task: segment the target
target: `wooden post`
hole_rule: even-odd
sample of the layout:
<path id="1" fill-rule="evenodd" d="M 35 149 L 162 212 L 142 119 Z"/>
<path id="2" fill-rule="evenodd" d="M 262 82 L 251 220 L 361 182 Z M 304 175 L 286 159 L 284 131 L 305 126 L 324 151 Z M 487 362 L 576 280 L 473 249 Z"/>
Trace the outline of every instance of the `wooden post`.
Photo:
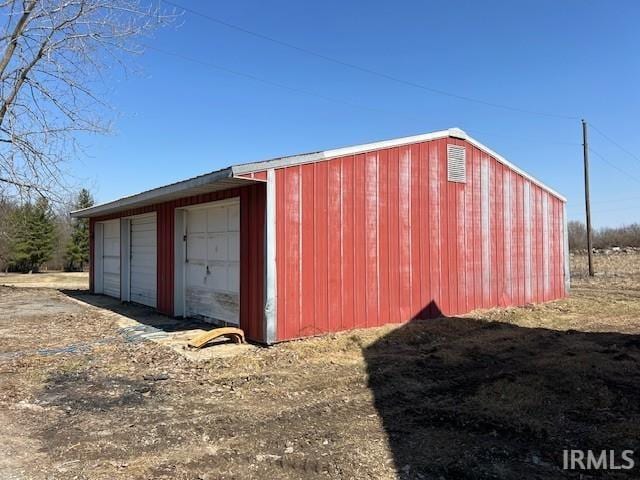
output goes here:
<path id="1" fill-rule="evenodd" d="M 590 201 L 589 178 L 589 168 L 588 145 L 588 140 L 587 123 L 583 118 L 582 122 L 583 140 L 584 175 L 585 191 L 586 223 L 587 237 L 588 266 L 589 276 L 594 276 L 592 244 L 592 233 L 591 220 Z"/>

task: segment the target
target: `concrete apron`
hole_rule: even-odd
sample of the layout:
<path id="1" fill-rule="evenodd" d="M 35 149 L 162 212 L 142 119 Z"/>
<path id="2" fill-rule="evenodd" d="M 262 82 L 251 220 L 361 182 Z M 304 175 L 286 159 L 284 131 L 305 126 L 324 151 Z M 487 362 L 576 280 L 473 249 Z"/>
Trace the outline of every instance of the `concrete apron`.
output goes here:
<path id="1" fill-rule="evenodd" d="M 230 343 L 227 339 L 221 338 L 214 340 L 201 349 L 193 349 L 187 346 L 188 341 L 194 337 L 215 327 L 202 322 L 189 320 L 175 319 L 159 314 L 151 308 L 136 304 L 124 303 L 117 299 L 101 295 L 82 294 L 69 298 L 90 309 L 96 310 L 100 315 L 114 320 L 119 328 L 119 332 L 128 342 L 150 341 L 169 348 L 186 358 L 193 361 L 203 361 L 215 358 L 230 358 L 260 347 L 248 344 L 240 344 Z"/>

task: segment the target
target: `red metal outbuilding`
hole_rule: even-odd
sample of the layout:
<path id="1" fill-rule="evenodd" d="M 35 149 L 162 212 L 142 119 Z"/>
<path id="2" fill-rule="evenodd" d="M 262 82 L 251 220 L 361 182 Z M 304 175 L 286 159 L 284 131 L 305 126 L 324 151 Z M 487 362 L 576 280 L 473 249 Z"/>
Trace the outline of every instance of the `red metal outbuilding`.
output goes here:
<path id="1" fill-rule="evenodd" d="M 459 315 L 474 309 L 542 302 L 566 296 L 569 284 L 565 199 L 457 128 L 427 134 L 321 152 L 240 165 L 73 213 L 74 217 L 91 217 L 91 290 L 96 291 L 95 277 L 102 271 L 95 259 L 96 224 L 155 212 L 157 225 L 156 293 L 158 311 L 175 317 L 188 313 L 184 263 L 188 261 L 189 226 L 176 227 L 182 212 L 200 204 L 215 206 L 224 199 L 239 199 L 239 278 L 231 272 L 236 261 L 227 254 L 228 296 L 238 290 L 239 325 L 253 341 L 269 343 L 355 328 L 371 327 L 440 315 Z M 120 285 L 123 299 L 127 299 L 127 242 L 125 230 L 121 228 Z M 204 280 L 216 283 L 217 256 L 209 254 Z M 234 229 L 223 233 L 206 230 L 209 252 L 221 234 L 235 240 Z M 237 290 L 228 285 L 237 282 Z"/>

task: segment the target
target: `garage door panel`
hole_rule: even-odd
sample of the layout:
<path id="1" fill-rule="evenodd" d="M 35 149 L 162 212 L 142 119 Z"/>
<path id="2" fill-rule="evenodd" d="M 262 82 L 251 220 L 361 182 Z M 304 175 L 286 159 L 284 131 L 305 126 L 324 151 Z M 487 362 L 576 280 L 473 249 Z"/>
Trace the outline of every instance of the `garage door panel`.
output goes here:
<path id="1" fill-rule="evenodd" d="M 157 303 L 157 234 L 156 215 L 135 218 L 131 218 L 130 276 L 130 297 L 131 301 L 154 307 Z"/>
<path id="2" fill-rule="evenodd" d="M 229 232 L 227 241 L 228 245 L 228 261 L 240 261 L 240 243 L 239 232 Z"/>
<path id="3" fill-rule="evenodd" d="M 152 258 L 154 257 L 157 251 L 157 247 L 154 245 L 148 245 L 146 246 L 139 246 L 131 247 L 131 254 L 138 255 L 143 255 Z"/>
<path id="4" fill-rule="evenodd" d="M 114 221 L 103 222 L 103 232 L 105 238 L 119 238 L 120 232 L 120 225 L 119 220 L 112 220 Z"/>
<path id="5" fill-rule="evenodd" d="M 120 243 L 119 238 L 104 238 L 103 245 L 103 255 L 109 257 L 115 256 L 119 257 L 120 251 Z"/>
<path id="6" fill-rule="evenodd" d="M 148 227 L 155 230 L 156 220 L 156 215 L 145 215 L 143 216 L 135 217 L 133 220 L 135 221 L 135 225 L 131 225 L 133 229 L 139 229 L 143 228 Z"/>
<path id="7" fill-rule="evenodd" d="M 131 247 L 131 251 L 134 253 L 149 254 L 157 251 L 157 245 L 153 242 L 146 241 L 138 239 L 138 243 L 134 244 L 132 243 Z M 136 236 L 135 232 L 132 232 L 132 236 Z"/>
<path id="8" fill-rule="evenodd" d="M 219 233 L 215 234 L 211 234 L 208 239 L 207 256 L 208 260 L 219 260 L 226 261 L 228 257 L 228 242 L 227 233 Z"/>
<path id="9" fill-rule="evenodd" d="M 228 231 L 240 231 L 240 208 L 239 204 L 235 204 L 228 207 Z"/>
<path id="10" fill-rule="evenodd" d="M 187 242 L 187 254 L 189 262 L 196 261 L 202 261 L 206 260 L 207 254 L 207 241 L 206 236 L 202 235 L 188 235 Z"/>
<path id="11" fill-rule="evenodd" d="M 146 264 L 151 265 L 155 267 L 156 263 L 155 259 L 156 253 L 156 249 L 155 248 L 151 249 L 146 249 L 142 250 L 138 249 L 132 249 L 132 255 L 136 256 Z"/>
<path id="12" fill-rule="evenodd" d="M 228 267 L 228 282 L 227 287 L 228 291 L 232 292 L 239 293 L 240 287 L 239 289 L 240 281 L 240 268 L 239 264 L 230 264 Z"/>
<path id="13" fill-rule="evenodd" d="M 139 273 L 148 275 L 150 276 L 155 274 L 157 270 L 155 265 L 135 265 L 135 266 L 131 268 L 131 272 Z"/>
<path id="14" fill-rule="evenodd" d="M 131 301 L 137 303 L 148 306 L 155 307 L 156 301 L 155 290 L 139 289 L 135 289 L 137 290 L 131 292 Z"/>
<path id="15" fill-rule="evenodd" d="M 227 231 L 227 207 L 214 207 L 208 209 L 207 218 L 207 230 L 209 233 L 218 232 L 223 232 Z"/>
<path id="16" fill-rule="evenodd" d="M 141 220 L 131 225 L 132 231 L 139 232 L 156 232 L 156 224 L 154 219 L 144 219 L 146 220 Z"/>
<path id="17" fill-rule="evenodd" d="M 193 287 L 187 287 L 185 292 L 186 308 L 186 315 L 194 317 L 212 317 L 212 308 L 209 290 L 203 288 L 201 289 Z"/>
<path id="18" fill-rule="evenodd" d="M 132 256 L 135 257 L 133 264 L 134 268 L 137 267 L 151 267 L 155 268 L 156 264 L 156 252 L 154 251 L 148 253 L 132 252 Z"/>
<path id="19" fill-rule="evenodd" d="M 155 283 L 151 285 L 148 281 L 148 274 L 145 272 L 131 272 L 131 282 L 137 285 L 136 291 L 140 292 L 145 296 L 155 296 Z"/>
<path id="20" fill-rule="evenodd" d="M 132 246 L 141 246 L 156 245 L 156 235 L 155 231 L 149 231 L 143 230 L 145 231 L 133 231 L 135 235 L 132 242 Z"/>
<path id="21" fill-rule="evenodd" d="M 214 264 L 209 266 L 210 273 L 205 280 L 205 283 L 212 289 L 216 291 L 227 291 L 227 269 L 226 265 L 216 265 Z"/>
<path id="22" fill-rule="evenodd" d="M 187 222 L 188 220 L 187 228 L 189 233 L 206 233 L 207 229 L 207 212 L 204 210 L 194 210 L 189 212 Z"/>
<path id="23" fill-rule="evenodd" d="M 149 272 L 143 271 L 138 271 L 136 272 L 131 272 L 131 281 L 137 285 L 137 290 L 145 292 L 155 292 L 155 282 L 152 283 L 148 281 Z"/>
<path id="24" fill-rule="evenodd" d="M 102 231 L 103 235 L 102 242 L 102 293 L 120 299 L 120 290 L 120 219 L 102 222 Z"/>
<path id="25" fill-rule="evenodd" d="M 186 277 L 186 281 L 187 285 L 197 285 L 203 282 L 206 272 L 205 264 L 203 263 L 200 264 L 188 263 L 185 270 Z"/>
<path id="26" fill-rule="evenodd" d="M 104 262 L 104 275 L 116 275 L 119 279 L 120 269 L 120 258 L 111 256 L 110 258 L 105 256 L 103 260 Z"/>
<path id="27" fill-rule="evenodd" d="M 136 267 L 131 269 L 131 278 L 133 283 L 134 279 L 137 287 L 141 286 L 138 283 L 143 276 L 149 279 L 153 278 L 156 273 L 156 267 Z M 149 280 L 145 280 L 146 283 Z M 150 280 L 148 283 L 151 284 Z"/>
<path id="28" fill-rule="evenodd" d="M 103 277 L 103 293 L 116 298 L 120 298 L 120 274 L 105 273 Z"/>
<path id="29" fill-rule="evenodd" d="M 148 245 L 144 246 L 132 246 L 131 248 L 131 252 L 132 254 L 143 255 L 152 255 L 157 251 L 157 247 L 154 245 Z"/>
<path id="30" fill-rule="evenodd" d="M 139 235 L 138 236 L 146 241 L 152 241 L 155 243 L 156 232 L 155 229 L 155 225 L 149 224 L 138 226 L 132 225 L 131 230 Z"/>
<path id="31" fill-rule="evenodd" d="M 211 318 L 229 323 L 237 323 L 237 314 L 239 310 L 239 295 L 222 292 L 212 292 L 208 288 L 188 287 L 186 290 L 187 315 L 206 319 Z"/>
<path id="32" fill-rule="evenodd" d="M 187 211 L 187 248 L 188 262 L 186 266 L 185 307 L 186 315 L 219 320 L 233 324 L 239 324 L 239 215 L 240 209 L 239 202 L 225 204 Z M 202 231 L 196 235 L 193 228 L 197 228 Z M 203 211 L 205 215 L 205 224 L 203 225 Z M 194 266 L 196 257 L 199 264 Z"/>

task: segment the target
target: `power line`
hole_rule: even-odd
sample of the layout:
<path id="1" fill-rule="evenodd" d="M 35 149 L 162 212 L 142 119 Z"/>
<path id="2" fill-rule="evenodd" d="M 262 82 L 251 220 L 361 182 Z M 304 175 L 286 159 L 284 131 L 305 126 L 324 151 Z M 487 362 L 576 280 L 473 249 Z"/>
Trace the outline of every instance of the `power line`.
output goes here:
<path id="1" fill-rule="evenodd" d="M 336 64 L 355 70 L 382 78 L 401 84 L 456 99 L 475 103 L 495 108 L 527 114 L 539 116 L 552 117 L 570 120 L 578 120 L 579 117 L 561 114 L 531 110 L 498 103 L 491 102 L 434 88 L 417 82 L 404 79 L 379 71 L 348 62 L 287 42 L 283 41 L 267 35 L 257 32 L 248 29 L 176 3 L 169 0 L 160 0 L 166 3 L 190 13 L 201 17 L 215 23 L 257 38 Z"/>
<path id="2" fill-rule="evenodd" d="M 627 177 L 639 183 L 640 183 L 640 179 L 631 174 L 608 160 L 601 154 L 593 149 L 594 148 L 589 147 L 589 151 L 593 153 L 598 157 L 605 163 L 611 167 L 615 169 Z"/>
<path id="3" fill-rule="evenodd" d="M 308 90 L 302 89 L 266 79 L 255 75 L 232 69 L 210 62 L 202 60 L 175 52 L 165 50 L 144 43 L 143 47 L 166 55 L 171 56 L 217 70 L 254 81 L 266 84 L 270 86 L 321 99 L 327 101 L 376 112 L 381 113 L 399 115 L 407 115 L 400 112 L 394 112 L 367 106 L 313 92 Z"/>
<path id="4" fill-rule="evenodd" d="M 638 206 L 636 205 L 633 205 L 629 206 L 624 206 L 613 208 L 606 208 L 603 210 L 596 210 L 591 213 L 601 213 L 619 211 L 634 210 L 638 210 Z M 572 212 L 579 213 L 583 213 L 584 210 L 578 206 L 572 206 L 574 207 L 569 210 Z M 592 202 L 595 203 L 603 203 L 601 202 Z"/>
<path id="5" fill-rule="evenodd" d="M 352 102 L 345 100 L 332 97 L 277 82 L 248 73 L 203 60 L 192 57 L 179 53 L 166 50 L 147 44 L 143 44 L 143 47 L 165 55 L 177 58 L 206 67 L 268 85 L 274 87 L 300 94 L 321 99 L 330 102 L 364 110 L 379 113 L 423 121 L 424 117 L 408 112 L 393 111 Z M 487 135 L 495 135 L 518 140 L 527 140 L 527 137 L 519 137 L 507 134 L 474 129 L 472 131 L 466 130 L 472 134 L 476 132 Z M 546 142 L 560 145 L 575 146 L 581 145 L 575 142 L 564 142 L 549 140 Z"/>
<path id="6" fill-rule="evenodd" d="M 598 204 L 607 203 L 626 202 L 630 202 L 636 200 L 640 200 L 640 197 L 628 197 L 626 198 L 611 198 L 607 200 L 600 200 L 596 202 L 592 202 L 595 203 L 600 203 Z"/>
<path id="7" fill-rule="evenodd" d="M 638 207 L 636 206 L 631 206 L 627 207 L 621 207 L 608 209 L 600 210 L 596 210 L 591 213 L 597 214 L 608 213 L 621 211 L 625 211 L 636 210 L 637 212 Z M 571 211 L 577 214 L 580 214 L 584 212 L 581 210 L 575 210 L 575 209 Z"/>
<path id="8" fill-rule="evenodd" d="M 627 154 L 640 163 L 640 157 L 630 151 L 617 142 L 607 135 L 604 132 L 594 125 L 590 123 L 590 126 L 604 138 L 619 148 L 619 149 Z"/>
<path id="9" fill-rule="evenodd" d="M 606 200 L 597 200 L 594 202 L 590 202 L 599 205 L 604 205 L 621 202 L 632 202 L 640 199 L 640 197 L 630 197 L 626 198 L 618 198 Z M 582 212 L 583 208 L 578 205 L 574 205 L 570 207 L 573 210 Z M 632 207 L 637 209 L 639 207 L 635 206 L 637 207 Z"/>
<path id="10" fill-rule="evenodd" d="M 607 204 L 619 202 L 627 202 L 631 201 L 640 200 L 640 197 L 629 197 L 625 198 L 613 199 L 603 200 L 594 202 L 592 203 L 603 204 Z"/>
<path id="11" fill-rule="evenodd" d="M 266 41 L 346 67 L 402 84 L 457 99 L 476 103 L 492 107 L 528 114 L 576 120 L 578 117 L 555 113 L 535 111 L 498 103 L 488 102 L 483 100 L 433 88 L 416 82 L 403 79 L 372 69 L 351 63 L 298 46 L 242 27 L 168 0 L 161 0 L 168 4 L 226 27 Z M 382 113 L 398 115 L 407 115 L 399 112 L 392 112 L 377 108 L 358 104 L 276 82 L 222 66 L 174 52 L 167 51 L 146 45 L 147 48 L 157 51 L 166 55 L 177 57 L 185 60 L 276 87 L 325 100 L 371 111 Z M 605 163 L 640 184 L 640 180 L 606 159 L 603 155 L 593 149 L 588 148 Z M 640 158 L 615 141 L 595 126 L 591 125 L 598 133 L 639 162 Z M 576 145 L 567 141 L 566 145 Z"/>
<path id="12" fill-rule="evenodd" d="M 502 137 L 520 141 L 530 141 L 532 137 L 519 136 L 508 133 L 491 131 L 483 130 L 479 130 L 475 128 L 469 129 L 463 129 L 468 133 L 475 135 L 475 132 L 485 135 L 489 135 Z M 545 143 L 560 145 L 577 147 L 582 145 L 581 143 L 575 142 L 560 141 L 548 140 L 545 138 Z"/>

